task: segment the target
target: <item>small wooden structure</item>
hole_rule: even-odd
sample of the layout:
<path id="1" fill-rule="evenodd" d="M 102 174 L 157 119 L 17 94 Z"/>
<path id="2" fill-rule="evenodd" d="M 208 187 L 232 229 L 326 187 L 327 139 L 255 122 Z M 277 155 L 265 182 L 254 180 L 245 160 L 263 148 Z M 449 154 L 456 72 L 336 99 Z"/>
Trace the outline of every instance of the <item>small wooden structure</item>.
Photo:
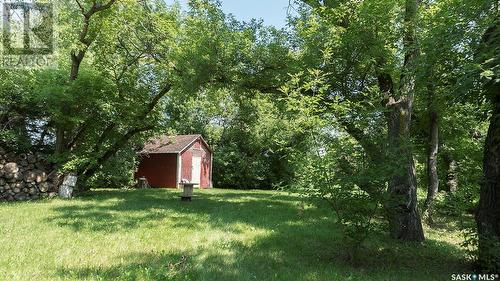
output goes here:
<path id="1" fill-rule="evenodd" d="M 183 192 L 181 196 L 181 200 L 184 201 L 192 201 L 194 186 L 199 184 L 195 183 L 181 183 L 181 184 L 183 187 Z"/>
<path id="2" fill-rule="evenodd" d="M 175 136 L 163 136 L 155 138 L 148 142 L 139 154 L 140 158 L 140 162 L 137 170 L 135 174 L 135 179 L 145 177 L 151 187 L 160 188 L 182 188 L 182 181 L 185 179 L 191 182 L 198 183 L 197 188 L 212 188 L 212 170 L 213 154 L 212 150 L 201 135 L 179 135 Z"/>
<path id="3" fill-rule="evenodd" d="M 142 177 L 138 179 L 137 188 L 140 189 L 149 189 L 150 187 L 148 182 L 146 178 L 144 177 Z"/>

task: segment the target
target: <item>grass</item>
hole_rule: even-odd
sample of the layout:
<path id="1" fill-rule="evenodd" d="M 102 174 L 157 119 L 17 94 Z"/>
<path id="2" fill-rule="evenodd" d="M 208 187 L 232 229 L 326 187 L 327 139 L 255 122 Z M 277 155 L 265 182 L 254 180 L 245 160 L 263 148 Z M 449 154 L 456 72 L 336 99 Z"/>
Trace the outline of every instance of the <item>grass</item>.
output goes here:
<path id="1" fill-rule="evenodd" d="M 87 196 L 72 200 L 52 200 L 18 203 L 0 203 L 0 280 L 226 280 L 384 280 L 450 280 L 452 273 L 468 272 L 463 251 L 458 247 L 459 235 L 455 229 L 427 230 L 427 241 L 422 244 L 405 244 L 388 239 L 381 234 L 369 238 L 361 264 L 355 267 L 346 263 L 343 257 L 340 236 L 329 208 L 321 203 L 308 207 L 302 212 L 299 208 L 300 198 L 286 193 L 266 191 L 196 190 L 199 196 L 192 202 L 180 202 L 178 190 L 98 190 Z"/>

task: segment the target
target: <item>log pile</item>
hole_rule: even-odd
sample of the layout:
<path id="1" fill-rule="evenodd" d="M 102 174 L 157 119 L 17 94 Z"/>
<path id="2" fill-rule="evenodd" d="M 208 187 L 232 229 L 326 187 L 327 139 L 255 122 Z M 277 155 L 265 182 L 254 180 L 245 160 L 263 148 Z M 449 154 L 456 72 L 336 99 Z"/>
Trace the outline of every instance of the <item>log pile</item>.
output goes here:
<path id="1" fill-rule="evenodd" d="M 0 201 L 4 200 L 11 201 L 17 201 L 34 200 L 43 197 L 51 197 L 57 195 L 57 189 L 54 183 L 57 179 L 55 175 L 48 174 L 49 164 L 43 156 L 44 155 L 31 153 L 25 154 L 18 154 L 6 152 L 4 149 L 0 148 Z"/>

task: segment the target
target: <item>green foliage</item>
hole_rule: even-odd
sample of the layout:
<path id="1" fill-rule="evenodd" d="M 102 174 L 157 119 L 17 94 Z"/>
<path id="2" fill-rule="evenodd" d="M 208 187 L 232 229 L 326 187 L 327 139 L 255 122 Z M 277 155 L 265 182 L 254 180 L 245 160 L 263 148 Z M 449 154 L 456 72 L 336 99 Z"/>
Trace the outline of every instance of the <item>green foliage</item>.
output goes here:
<path id="1" fill-rule="evenodd" d="M 118 189 L 127 188 L 131 188 L 135 186 L 134 175 L 138 162 L 135 149 L 123 149 L 114 156 L 90 179 L 88 184 L 93 188 L 114 188 Z M 121 171 L 118 174 L 117 171 Z"/>
<path id="2" fill-rule="evenodd" d="M 187 50 L 178 66 L 180 70 L 187 69 L 191 75 L 189 80 L 185 80 L 176 96 L 172 96 L 167 108 L 167 114 L 170 122 L 169 127 L 178 133 L 201 133 L 215 150 L 214 159 L 214 183 L 216 187 L 233 188 L 267 188 L 286 185 L 293 181 L 294 173 L 292 155 L 303 149 L 308 136 L 303 126 L 304 116 L 286 113 L 284 96 L 280 89 L 289 77 L 287 73 L 294 67 L 295 62 L 286 43 L 285 33 L 256 22 L 242 24 L 223 14 L 212 6 L 195 2 L 186 21 L 187 34 L 192 34 L 187 41 L 183 40 Z M 188 59 L 195 57 L 201 60 Z"/>
<path id="3" fill-rule="evenodd" d="M 363 254 L 359 251 L 367 236 L 380 229 L 380 222 L 377 220 L 381 214 L 381 198 L 362 190 L 360 186 L 365 185 L 369 182 L 380 187 L 380 196 L 385 185 L 381 183 L 376 171 L 364 161 L 359 145 L 348 136 L 337 135 L 337 137 L 326 139 L 320 143 L 318 151 L 301 160 L 301 166 L 299 170 L 295 189 L 307 197 L 312 198 L 320 198 L 326 200 L 334 210 L 339 227 L 342 231 L 344 242 L 350 261 L 355 263 L 359 258 L 358 254 Z"/>
<path id="4" fill-rule="evenodd" d="M 478 235 L 475 223 L 474 221 L 463 221 L 460 226 L 462 232 L 463 238 L 463 242 L 459 245 L 465 249 L 468 258 L 471 263 L 477 264 L 478 258 Z"/>
<path id="5" fill-rule="evenodd" d="M 323 96 L 316 108 L 323 121 L 322 126 L 338 137 L 347 132 L 351 137 L 350 142 L 356 147 L 357 157 L 351 155 L 340 161 L 327 156 L 316 156 L 315 164 L 318 168 L 306 167 L 306 179 L 324 179 L 326 174 L 334 179 L 349 178 L 353 182 L 343 181 L 337 185 L 323 181 L 323 186 L 328 186 L 341 198 L 359 199 L 358 189 L 365 191 L 374 202 L 380 203 L 384 201 L 382 194 L 385 184 L 401 164 L 401 155 L 396 154 L 387 138 L 388 109 L 384 106 L 388 101 L 383 91 L 392 92 L 398 97 L 402 86 L 398 78 L 408 74 L 404 72 L 404 49 L 401 41 L 406 31 L 403 27 L 404 4 L 400 1 L 317 1 L 311 0 L 301 7 L 300 16 L 293 21 L 301 46 L 300 60 L 307 68 L 318 69 L 323 81 L 320 86 L 329 85 L 321 92 L 315 92 L 315 88 L 295 86 L 303 96 Z M 416 74 L 415 102 L 410 133 L 413 137 L 404 144 L 415 156 L 420 186 L 426 182 L 425 166 L 430 110 L 438 112 L 440 125 L 440 164 L 445 157 L 457 160 L 459 189 L 455 194 L 438 198 L 440 214 L 460 217 L 471 212 L 478 200 L 483 146 L 488 112 L 483 95 L 476 96 L 479 90 L 477 76 L 484 80 L 492 79 L 496 65 L 487 57 L 480 73 L 474 78 L 470 71 L 477 68 L 475 58 L 482 34 L 491 21 L 496 6 L 487 0 L 470 1 L 466 5 L 461 1 L 423 1 L 418 13 L 416 41 L 419 49 L 419 56 L 414 68 L 409 70 Z M 349 151 L 349 142 L 341 144 L 333 154 L 342 155 L 344 149 Z M 314 196 L 322 195 L 318 190 L 304 189 L 305 193 Z M 358 212 L 365 221 L 369 221 L 370 215 L 362 209 Z M 389 90 L 384 88 L 384 76 L 392 79 Z M 445 178 L 446 168 L 442 164 L 439 169 L 440 178 Z M 322 141 L 316 148 L 327 149 Z M 353 171 L 344 176 L 339 171 Z M 330 161 L 330 166 L 317 164 Z M 346 213 L 357 214 L 352 209 Z M 299 85 L 308 83 L 300 81 Z"/>
<path id="6" fill-rule="evenodd" d="M 43 117 L 41 107 L 37 102 L 36 97 L 32 90 L 32 85 L 35 78 L 35 73 L 27 71 L 11 71 L 0 69 L 0 146 L 15 151 L 25 151 L 30 148 L 32 144 L 29 135 L 31 130 L 36 127 L 35 120 Z"/>
<path id="7" fill-rule="evenodd" d="M 214 183 L 216 187 L 230 188 L 270 188 L 274 186 L 283 186 L 288 184 L 294 179 L 294 156 L 307 148 L 306 144 L 310 136 L 308 131 L 311 125 L 309 120 L 302 115 L 283 111 L 283 105 L 288 98 L 281 94 L 251 94 L 243 93 L 237 95 L 225 90 L 217 90 L 213 92 L 206 91 L 205 94 L 175 105 L 174 129 L 180 133 L 202 133 L 215 150 L 214 159 Z"/>

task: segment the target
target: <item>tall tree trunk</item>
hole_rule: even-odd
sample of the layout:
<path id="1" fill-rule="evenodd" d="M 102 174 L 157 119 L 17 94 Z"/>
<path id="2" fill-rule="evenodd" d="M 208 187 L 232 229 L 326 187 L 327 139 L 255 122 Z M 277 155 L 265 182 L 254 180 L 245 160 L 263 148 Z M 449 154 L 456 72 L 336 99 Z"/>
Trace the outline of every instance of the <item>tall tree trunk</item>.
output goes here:
<path id="1" fill-rule="evenodd" d="M 400 84 L 400 97 L 398 101 L 393 97 L 389 98 L 387 105 L 390 110 L 388 115 L 389 151 L 393 159 L 392 164 L 394 164 L 395 170 L 390 180 L 388 189 L 389 197 L 386 207 L 389 223 L 390 233 L 393 238 L 409 241 L 425 241 L 420 215 L 418 211 L 417 196 L 416 191 L 417 187 L 413 155 L 410 145 L 410 127 L 414 96 L 415 84 L 415 73 L 414 75 L 415 62 L 419 54 L 416 44 L 416 20 L 418 8 L 418 0 L 406 0 L 405 7 L 405 33 L 404 37 L 405 59 Z"/>
<path id="2" fill-rule="evenodd" d="M 489 269 L 492 273 L 500 271 L 500 94 L 495 99 L 495 109 L 491 118 L 489 129 L 485 144 L 483 166 L 483 182 L 481 186 L 480 199 L 476 215 L 476 219 L 479 237 L 479 260 L 482 267 Z M 499 86 L 497 90 L 500 91 Z"/>
<path id="3" fill-rule="evenodd" d="M 498 74 L 484 84 L 484 92 L 491 102 L 493 107 L 493 113 L 491 117 L 488 132 L 485 143 L 483 165 L 483 179 L 480 192 L 480 199 L 476 214 L 476 220 L 479 238 L 479 262 L 481 267 L 492 273 L 498 273 L 500 270 L 500 86 Z M 483 67 L 491 69 L 498 68 L 500 54 L 498 52 L 500 44 L 500 33 L 499 29 L 500 21 L 498 15 L 493 25 L 485 32 L 480 57 L 483 63 Z"/>
<path id="4" fill-rule="evenodd" d="M 446 174 L 445 191 L 452 193 L 456 192 L 458 188 L 458 174 L 457 176 L 458 163 L 448 151 L 445 151 L 443 157 L 445 168 Z"/>
<path id="5" fill-rule="evenodd" d="M 414 161 L 408 138 L 410 119 L 410 114 L 408 111 L 410 107 L 408 103 L 400 101 L 397 105 L 392 105 L 396 107 L 391 114 L 389 126 L 389 143 L 390 145 L 389 152 L 393 158 L 391 162 L 395 170 L 389 182 L 389 197 L 386 204 L 386 209 L 388 217 L 391 237 L 407 241 L 421 241 L 425 240 L 420 215 L 418 209 L 416 189 L 417 187 Z"/>
<path id="6" fill-rule="evenodd" d="M 439 188 L 439 181 L 437 169 L 437 159 L 439 143 L 439 123 L 438 114 L 435 107 L 434 94 L 432 86 L 428 86 L 428 96 L 429 100 L 428 104 L 429 116 L 429 135 L 427 155 L 427 197 L 425 202 L 423 211 L 425 219 L 429 225 L 433 225 L 433 204 Z"/>

